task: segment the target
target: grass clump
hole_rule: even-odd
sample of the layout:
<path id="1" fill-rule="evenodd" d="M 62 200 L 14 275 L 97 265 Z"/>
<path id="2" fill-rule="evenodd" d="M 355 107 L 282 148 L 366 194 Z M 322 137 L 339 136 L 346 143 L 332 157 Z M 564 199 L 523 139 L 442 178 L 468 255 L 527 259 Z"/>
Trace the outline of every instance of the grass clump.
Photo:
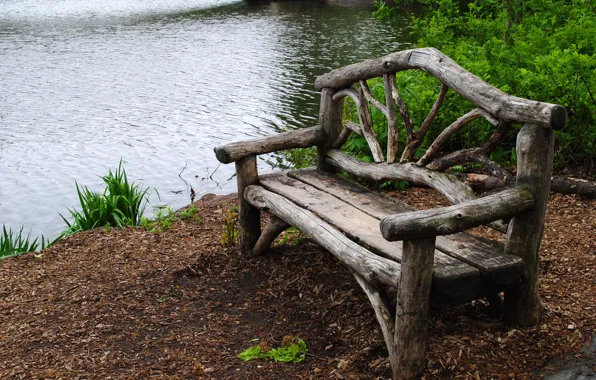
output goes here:
<path id="1" fill-rule="evenodd" d="M 75 233 L 103 226 L 123 228 L 127 226 L 139 226 L 152 189 L 142 187 L 138 184 L 129 182 L 121 160 L 118 167 L 115 171 L 110 170 L 106 176 L 101 177 L 106 186 L 103 192 L 94 191 L 86 187 L 76 186 L 80 204 L 80 210 L 69 209 L 72 222 L 68 221 L 65 217 L 61 215 L 67 225 L 67 229 L 61 236 L 69 236 Z"/>
<path id="2" fill-rule="evenodd" d="M 260 359 L 269 359 L 278 362 L 291 363 L 298 363 L 304 361 L 306 357 L 307 347 L 305 341 L 297 337 L 289 336 L 285 336 L 282 342 L 282 347 L 275 349 L 269 348 L 266 344 L 262 342 L 245 350 L 238 355 L 239 358 L 245 361 Z"/>
<path id="3" fill-rule="evenodd" d="M 3 224 L 2 228 L 2 232 L 0 235 L 0 258 L 10 257 L 19 255 L 23 253 L 36 251 L 39 249 L 45 249 L 59 239 L 51 241 L 42 235 L 41 239 L 37 238 L 33 239 L 31 237 L 31 230 L 25 235 L 23 226 L 18 232 L 7 229 Z"/>

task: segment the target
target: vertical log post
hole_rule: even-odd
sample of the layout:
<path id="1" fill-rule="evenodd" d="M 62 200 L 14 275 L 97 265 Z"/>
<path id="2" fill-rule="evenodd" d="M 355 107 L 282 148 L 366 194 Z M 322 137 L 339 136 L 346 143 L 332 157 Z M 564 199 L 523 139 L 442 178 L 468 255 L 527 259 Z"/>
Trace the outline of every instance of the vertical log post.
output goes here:
<path id="1" fill-rule="evenodd" d="M 401 277 L 398 285 L 395 326 L 394 351 L 396 358 L 391 362 L 397 364 L 393 366 L 393 379 L 418 379 L 424 370 L 425 362 L 425 355 L 432 275 L 435 245 L 435 238 L 404 241 L 401 265 Z"/>
<path id="2" fill-rule="evenodd" d="M 539 253 L 549 192 L 549 185 L 552 172 L 554 135 L 554 131 L 534 124 L 525 124 L 518 134 L 516 150 L 517 154 L 517 186 L 522 186 L 527 188 L 533 193 L 535 201 L 534 208 L 513 218 L 509 224 L 506 236 L 505 247 L 505 253 L 521 257 L 525 264 L 526 272 L 519 287 L 505 293 L 504 312 L 505 321 L 510 324 L 525 326 L 531 326 L 539 323 L 541 311 L 541 303 L 539 295 L 538 282 Z"/>
<path id="3" fill-rule="evenodd" d="M 242 252 L 248 253 L 252 250 L 259 238 L 261 233 L 260 217 L 260 213 L 259 209 L 253 206 L 245 200 L 244 195 L 245 188 L 258 183 L 258 173 L 257 169 L 256 156 L 252 155 L 236 161 L 235 166 L 237 177 L 238 194 L 239 204 L 239 214 L 238 214 L 240 229 L 240 247 Z"/>
<path id="4" fill-rule="evenodd" d="M 319 123 L 323 130 L 324 137 L 323 142 L 318 145 L 318 169 L 328 171 L 334 171 L 326 162 L 327 151 L 333 148 L 333 144 L 338 138 L 343 128 L 342 123 L 343 100 L 334 101 L 333 98 L 335 91 L 329 88 L 323 88 L 321 92 L 321 97 L 319 117 Z"/>

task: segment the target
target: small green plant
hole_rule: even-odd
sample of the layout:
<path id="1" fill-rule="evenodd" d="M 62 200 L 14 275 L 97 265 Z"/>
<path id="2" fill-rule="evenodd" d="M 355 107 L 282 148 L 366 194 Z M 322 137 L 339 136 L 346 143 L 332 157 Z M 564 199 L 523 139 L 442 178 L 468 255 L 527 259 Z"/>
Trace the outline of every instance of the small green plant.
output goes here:
<path id="1" fill-rule="evenodd" d="M 164 232 L 170 229 L 173 223 L 179 220 L 187 220 L 192 219 L 198 222 L 200 221 L 200 217 L 198 215 L 198 208 L 194 205 L 179 212 L 176 212 L 172 210 L 171 206 L 161 206 L 157 208 L 157 211 L 154 219 L 149 219 L 143 216 L 141 219 L 140 225 L 148 231 L 155 233 Z"/>
<path id="2" fill-rule="evenodd" d="M 261 343 L 251 347 L 240 353 L 238 356 L 241 360 L 248 361 L 258 359 L 270 359 L 279 362 L 290 363 L 288 362 L 298 363 L 305 360 L 307 351 L 307 346 L 304 340 L 297 337 L 289 336 L 285 336 L 282 342 L 282 347 L 275 349 L 269 348 L 266 344 Z"/>
<path id="3" fill-rule="evenodd" d="M 191 206 L 181 211 L 180 211 L 179 215 L 181 220 L 187 220 L 192 219 L 198 222 L 200 221 L 200 217 L 198 217 L 198 209 L 193 203 Z"/>
<path id="4" fill-rule="evenodd" d="M 170 206 L 161 206 L 157 208 L 155 216 L 153 220 L 143 217 L 141 221 L 141 226 L 145 228 L 146 230 L 154 233 L 163 232 L 169 230 L 172 224 L 178 219 L 175 213 Z"/>
<path id="5" fill-rule="evenodd" d="M 103 192 L 94 191 L 86 187 L 81 187 L 77 182 L 76 187 L 80 205 L 80 210 L 69 209 L 72 221 L 67 220 L 62 214 L 61 216 L 67 225 L 67 229 L 61 236 L 68 236 L 78 232 L 104 226 L 109 226 L 123 228 L 127 226 L 135 226 L 140 224 L 151 190 L 150 188 L 143 188 L 137 184 L 129 182 L 121 160 L 118 167 L 115 171 L 110 170 L 106 176 L 101 177 L 106 186 Z"/>
<path id="6" fill-rule="evenodd" d="M 221 245 L 224 247 L 231 247 L 235 245 L 237 241 L 238 237 L 238 229 L 236 228 L 236 224 L 238 217 L 238 206 L 233 206 L 228 209 L 227 215 L 224 220 L 224 231 L 221 237 Z"/>
<path id="7" fill-rule="evenodd" d="M 287 244 L 290 239 L 294 239 L 294 245 L 297 246 L 302 242 L 304 235 L 302 231 L 294 227 L 289 227 L 282 236 L 279 242 L 280 245 L 283 245 Z"/>
<path id="8" fill-rule="evenodd" d="M 38 238 L 32 239 L 30 230 L 25 236 L 23 227 L 22 226 L 18 232 L 13 231 L 10 227 L 8 231 L 4 225 L 2 227 L 2 234 L 0 234 L 0 258 L 10 257 L 19 255 L 23 253 L 36 251 L 39 249 L 44 249 L 55 243 L 59 238 L 51 241 L 42 235 L 40 239 Z"/>

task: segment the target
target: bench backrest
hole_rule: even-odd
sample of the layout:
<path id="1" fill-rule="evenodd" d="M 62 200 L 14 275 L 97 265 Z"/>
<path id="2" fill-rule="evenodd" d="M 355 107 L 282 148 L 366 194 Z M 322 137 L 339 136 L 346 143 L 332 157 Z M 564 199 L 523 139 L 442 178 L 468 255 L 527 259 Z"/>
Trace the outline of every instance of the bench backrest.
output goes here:
<path id="1" fill-rule="evenodd" d="M 438 190 L 454 204 L 475 198 L 472 189 L 443 170 L 467 162 L 481 163 L 493 174 L 509 184 L 525 188 L 532 193 L 535 203 L 532 209 L 514 216 L 506 227 L 501 223 L 501 229 L 506 228 L 505 253 L 522 257 L 526 272 L 519 289 L 508 293 L 505 298 L 505 315 L 508 322 L 524 325 L 538 324 L 541 309 L 537 281 L 540 246 L 546 211 L 553 160 L 554 130 L 562 128 L 566 121 L 566 110 L 561 106 L 512 96 L 492 86 L 461 67 L 434 47 L 397 52 L 381 58 L 366 61 L 334 70 L 316 79 L 315 87 L 322 91 L 319 120 L 324 140 L 318 144 L 318 165 L 321 169 L 333 171 L 339 169 L 354 175 L 372 179 L 403 179 L 428 185 Z M 415 128 L 406 106 L 400 97 L 395 78 L 395 72 L 418 68 L 441 81 L 441 88 L 437 99 L 429 114 L 419 127 Z M 449 88 L 478 106 L 459 118 L 441 132 L 422 157 L 414 162 L 414 156 L 438 112 Z M 440 146 L 470 121 L 483 116 L 495 127 L 495 131 L 481 147 L 461 150 L 438 158 Z M 505 134 L 506 130 L 514 123 L 524 124 L 517 136 L 517 169 L 515 178 L 504 169 L 489 159 L 489 155 Z M 376 164 L 365 163 L 346 155 L 339 150 L 352 132 L 363 134 L 369 146 Z M 386 116 L 388 123 L 388 144 L 385 157 L 372 127 L 369 103 Z M 359 124 L 342 121 L 343 101 L 345 97 L 353 98 L 358 110 Z M 398 144 L 396 108 L 401 116 L 406 134 L 406 145 L 400 158 L 400 164 L 387 165 L 380 162 L 393 163 L 397 161 Z M 385 104 L 373 98 L 365 80 L 383 77 L 385 92 Z"/>
<path id="2" fill-rule="evenodd" d="M 487 158 L 507 132 L 511 124 L 524 123 L 536 125 L 548 130 L 563 128 L 566 120 L 566 110 L 561 106 L 512 96 L 492 86 L 461 67 L 435 48 L 422 48 L 397 52 L 378 59 L 369 60 L 337 69 L 317 78 L 314 86 L 322 92 L 320 115 L 320 124 L 325 134 L 325 143 L 319 147 L 319 167 L 327 168 L 327 152 L 332 149 L 339 149 L 347 140 L 350 133 L 360 133 L 366 140 L 375 162 L 414 162 L 414 155 L 419 148 L 439 111 L 449 88 L 478 106 L 446 127 L 428 148 L 423 156 L 415 161 L 417 167 L 440 171 L 468 162 L 481 163 L 505 183 L 512 182 L 513 178 L 508 172 Z M 395 73 L 411 69 L 422 70 L 441 81 L 441 88 L 436 101 L 425 120 L 416 129 L 405 104 L 401 98 L 396 84 Z M 477 148 L 458 151 L 438 158 L 441 146 L 454 134 L 471 121 L 482 116 L 495 126 L 495 131 L 483 145 Z M 388 130 L 386 154 L 380 145 L 372 125 L 369 104 L 377 109 L 387 118 Z M 347 97 L 355 101 L 358 112 L 359 124 L 342 120 L 343 99 Z M 384 104 L 373 97 L 365 81 L 376 77 L 383 77 L 385 93 Z M 397 157 L 398 147 L 398 129 L 401 124 L 405 130 L 406 144 L 400 158 Z M 397 111 L 400 115 L 402 123 L 398 122 Z M 427 184 L 436 187 L 432 180 Z"/>

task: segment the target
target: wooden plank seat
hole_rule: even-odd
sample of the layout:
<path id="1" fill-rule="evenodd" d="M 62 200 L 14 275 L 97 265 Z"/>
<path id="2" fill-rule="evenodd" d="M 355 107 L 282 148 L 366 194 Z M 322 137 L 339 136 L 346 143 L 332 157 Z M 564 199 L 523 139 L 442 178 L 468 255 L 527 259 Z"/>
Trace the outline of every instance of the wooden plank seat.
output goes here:
<path id="1" fill-rule="evenodd" d="M 299 228 L 348 267 L 370 300 L 386 343 L 394 379 L 415 379 L 424 371 L 426 331 L 430 305 L 446 306 L 485 297 L 502 312 L 507 323 L 530 327 L 540 321 L 541 306 L 537 283 L 539 252 L 552 167 L 554 130 L 564 126 L 567 114 L 561 106 L 511 96 L 493 87 L 462 68 L 436 49 L 426 48 L 403 51 L 341 68 L 317 78 L 314 86 L 321 91 L 319 125 L 255 140 L 233 143 L 215 148 L 216 156 L 221 163 L 235 162 L 239 197 L 240 248 L 245 252 L 257 255 L 264 253 L 279 234 L 291 225 Z M 404 180 L 434 188 L 451 202 L 451 206 L 416 211 L 379 192 L 373 191 L 341 176 L 338 172 L 369 180 Z M 395 72 L 412 69 L 423 70 L 441 82 L 436 102 L 417 130 L 397 88 Z M 317 167 L 258 176 L 256 155 L 310 146 L 317 146 Z M 442 131 L 420 156 L 415 155 L 450 89 L 478 106 L 456 120 Z M 485 118 L 494 128 L 493 133 L 482 146 L 441 155 L 441 146 L 454 134 L 475 118 Z M 448 168 L 467 163 L 482 165 L 507 186 L 498 192 L 479 197 Z M 489 156 L 513 124 L 524 124 L 517 135 L 517 168 L 515 176 L 491 160 Z M 348 155 L 340 149 L 352 133 L 362 135 L 368 144 L 374 163 L 364 162 Z M 383 149 L 377 140 L 369 107 L 377 108 L 387 119 L 387 148 Z M 501 241 L 491 241 L 464 231 L 479 225 L 487 225 L 506 233 Z M 342 120 L 344 97 L 350 97 L 356 105 L 359 123 Z M 368 86 L 367 79 L 382 77 L 385 91 L 384 103 L 374 98 Z M 404 124 L 406 147 L 398 149 L 398 114 Z M 260 209 L 271 213 L 270 223 L 261 232 Z"/>

